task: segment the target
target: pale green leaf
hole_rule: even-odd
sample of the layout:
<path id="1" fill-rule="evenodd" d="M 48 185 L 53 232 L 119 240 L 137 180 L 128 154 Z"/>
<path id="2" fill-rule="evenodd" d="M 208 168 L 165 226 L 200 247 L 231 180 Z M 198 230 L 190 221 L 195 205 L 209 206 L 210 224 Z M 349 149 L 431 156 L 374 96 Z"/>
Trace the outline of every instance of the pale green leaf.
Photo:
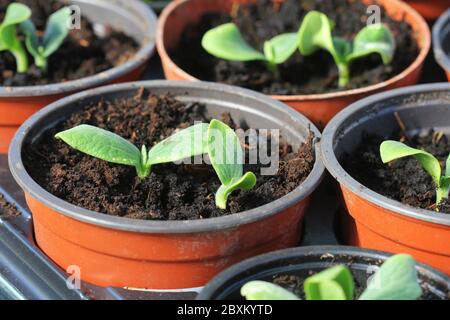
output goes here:
<path id="1" fill-rule="evenodd" d="M 97 158 L 113 163 L 128 165 L 137 167 L 141 167 L 141 153 L 137 147 L 125 139 L 113 133 L 106 130 L 89 125 L 80 125 L 71 129 L 57 133 L 55 137 L 62 140 L 73 148 L 77 150 Z"/>
<path id="2" fill-rule="evenodd" d="M 43 39 L 43 46 L 45 49 L 43 53 L 44 57 L 48 57 L 54 53 L 62 44 L 66 38 L 70 31 L 69 26 L 71 18 L 71 8 L 65 7 L 55 12 L 50 16 L 48 21 Z"/>
<path id="3" fill-rule="evenodd" d="M 279 64 L 283 63 L 297 50 L 298 46 L 298 37 L 297 33 L 285 33 L 287 34 L 282 34 L 275 37 L 270 40 L 265 42 L 264 47 L 264 52 L 266 57 L 268 61 L 274 64 Z"/>
<path id="4" fill-rule="evenodd" d="M 300 300 L 296 295 L 285 289 L 279 286 L 269 282 L 261 281 L 251 281 L 242 286 L 241 291 L 241 295 L 248 300 Z"/>
<path id="5" fill-rule="evenodd" d="M 410 255 L 403 254 L 393 256 L 384 262 L 380 268 L 375 274 L 368 285 L 367 289 L 362 294 L 359 299 L 362 300 L 416 300 L 422 296 L 422 290 L 418 278 L 415 261 Z"/>
<path id="6" fill-rule="evenodd" d="M 366 26 L 355 36 L 353 43 L 353 51 L 347 58 L 348 63 L 349 62 L 355 59 L 375 53 L 380 55 L 384 64 L 389 64 L 393 59 L 395 51 L 395 40 L 389 28 L 384 24 L 379 23 Z"/>
<path id="7" fill-rule="evenodd" d="M 234 61 L 242 61 L 265 60 L 265 56 L 261 53 L 250 46 L 243 38 L 237 26 L 233 23 L 226 23 L 210 30 L 205 33 L 202 39 L 202 46 L 207 52 L 219 58 Z"/>
<path id="8" fill-rule="evenodd" d="M 247 191 L 251 190 L 256 184 L 257 180 L 256 176 L 252 172 L 248 172 L 239 178 L 234 178 L 229 184 L 225 185 L 221 185 L 221 186 L 216 193 L 215 200 L 216 198 L 216 206 L 222 209 L 226 209 L 226 205 L 228 196 L 234 191 L 240 189 Z"/>
<path id="9" fill-rule="evenodd" d="M 205 123 L 200 123 L 178 132 L 155 145 L 148 153 L 147 164 L 149 165 L 179 161 L 191 157 L 207 153 L 207 147 L 208 141 L 207 134 L 209 125 Z"/>
<path id="10" fill-rule="evenodd" d="M 347 266 L 339 265 L 325 270 L 317 274 L 306 279 L 304 285 L 304 289 L 307 300 L 352 300 L 354 295 L 354 281 L 351 273 Z"/>
<path id="11" fill-rule="evenodd" d="M 436 186 L 440 186 L 441 174 L 441 167 L 438 159 L 437 159 L 431 154 L 425 151 L 413 148 L 406 145 L 400 142 L 396 141 L 389 140 L 383 142 L 380 146 L 380 151 L 381 159 L 383 163 L 387 163 L 401 158 L 412 156 L 418 160 L 424 169 L 432 178 L 436 185 Z"/>

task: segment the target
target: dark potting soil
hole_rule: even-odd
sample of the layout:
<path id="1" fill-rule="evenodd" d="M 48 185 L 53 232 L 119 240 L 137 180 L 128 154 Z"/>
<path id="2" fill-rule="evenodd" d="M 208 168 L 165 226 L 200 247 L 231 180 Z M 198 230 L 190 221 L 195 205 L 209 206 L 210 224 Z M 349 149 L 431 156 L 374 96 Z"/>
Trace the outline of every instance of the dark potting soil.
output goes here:
<path id="1" fill-rule="evenodd" d="M 395 200 L 414 207 L 431 210 L 435 210 L 436 195 L 435 190 L 435 185 L 431 178 L 423 169 L 417 160 L 412 157 L 405 158 L 394 161 L 388 164 L 383 164 L 380 158 L 379 149 L 380 145 L 386 138 L 379 136 L 365 134 L 360 145 L 351 155 L 344 155 L 341 162 L 346 171 L 362 184 L 376 192 Z M 410 146 L 416 148 L 422 149 L 432 154 L 440 160 L 443 168 L 445 168 L 445 162 L 450 153 L 450 143 L 448 137 L 438 132 L 430 131 L 426 136 L 413 136 L 405 139 L 404 135 L 399 133 L 387 138 L 393 140 L 400 140 Z M 443 213 L 450 213 L 450 201 L 447 199 L 442 201 L 439 207 L 439 211 Z"/>
<path id="2" fill-rule="evenodd" d="M 227 211 L 215 208 L 214 194 L 221 184 L 210 165 L 183 165 L 167 164 L 154 166 L 151 176 L 140 181 L 133 167 L 112 164 L 86 155 L 74 150 L 64 143 L 54 138 L 55 133 L 82 124 L 91 124 L 114 132 L 127 139 L 139 147 L 144 144 L 150 146 L 173 134 L 176 128 L 185 128 L 197 121 L 210 122 L 201 104 L 185 104 L 169 96 L 156 96 L 140 90 L 136 97 L 118 99 L 114 101 L 104 101 L 87 105 L 83 111 L 76 113 L 57 127 L 46 132 L 38 142 L 26 146 L 24 150 L 24 162 L 27 170 L 38 183 L 54 195 L 71 203 L 91 210 L 112 215 L 138 219 L 173 220 L 201 219 L 220 216 L 252 209 L 276 200 L 294 190 L 311 172 L 315 160 L 312 144 L 312 137 L 295 152 L 285 142 L 280 145 L 280 168 L 276 176 L 260 176 L 261 165 L 245 165 L 244 171 L 252 170 L 257 176 L 258 183 L 253 190 L 246 192 L 236 191 L 229 198 Z M 222 120 L 232 127 L 246 129 L 243 124 L 234 123 L 228 114 L 224 114 Z"/>
<path id="3" fill-rule="evenodd" d="M 212 13 L 204 15 L 197 24 L 192 25 L 185 30 L 177 47 L 169 48 L 171 57 L 177 65 L 190 74 L 202 80 L 220 82 L 245 87 L 268 94 L 288 95 L 321 93 L 338 91 L 338 71 L 332 58 L 326 51 L 320 51 L 308 57 L 301 56 L 298 52 L 286 62 L 279 66 L 279 76 L 269 71 L 262 62 L 231 62 L 216 58 L 206 52 L 201 46 L 201 39 L 204 33 L 213 27 L 232 21 L 236 24 L 246 40 L 254 47 L 262 50 L 264 41 L 282 33 L 297 32 L 304 15 L 312 10 L 318 10 L 326 14 L 336 25 L 334 35 L 350 39 L 367 24 L 367 7 L 358 0 L 286 0 L 283 5 L 275 4 L 270 0 L 258 0 L 256 5 L 243 5 L 235 7 L 231 16 L 227 14 Z M 419 51 L 408 23 L 395 21 L 388 17 L 382 6 L 381 21 L 387 24 L 393 33 L 397 45 L 394 59 L 389 65 L 384 65 L 379 56 L 375 54 L 355 61 L 351 67 L 351 81 L 346 89 L 359 88 L 382 82 L 402 72 L 415 60 Z"/>
<path id="4" fill-rule="evenodd" d="M 0 52 L 0 86 L 21 86 L 42 85 L 69 81 L 93 75 L 122 64 L 131 58 L 137 52 L 138 44 L 131 38 L 121 32 L 115 31 L 109 26 L 105 26 L 105 35 L 100 37 L 94 31 L 94 26 L 87 19 L 81 18 L 81 30 L 72 30 L 61 47 L 49 58 L 48 71 L 44 72 L 34 65 L 33 58 L 29 55 L 30 68 L 27 73 L 16 73 L 16 63 L 14 58 L 8 51 Z M 39 31 L 45 30 L 47 19 L 52 13 L 64 6 L 61 1 L 37 0 L 15 0 L 29 6 L 33 12 L 32 19 Z M 3 20 L 6 10 L 11 0 L 0 0 L 0 21 Z"/>
<path id="5" fill-rule="evenodd" d="M 20 215 L 21 214 L 19 210 L 15 207 L 15 205 L 8 203 L 5 198 L 0 192 L 0 217 L 5 218 L 15 217 Z"/>

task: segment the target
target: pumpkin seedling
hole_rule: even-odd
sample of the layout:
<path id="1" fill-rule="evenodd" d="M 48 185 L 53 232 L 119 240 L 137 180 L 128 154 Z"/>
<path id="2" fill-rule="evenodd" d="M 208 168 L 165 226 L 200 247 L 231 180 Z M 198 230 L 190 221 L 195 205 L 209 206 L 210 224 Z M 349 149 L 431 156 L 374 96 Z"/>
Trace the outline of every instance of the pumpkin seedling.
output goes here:
<path id="1" fill-rule="evenodd" d="M 288 33 L 279 35 L 264 43 L 264 54 L 255 49 L 246 42 L 235 23 L 226 23 L 210 30 L 205 33 L 202 39 L 202 46 L 207 52 L 219 58 L 234 61 L 265 61 L 270 70 L 275 71 L 277 65 L 283 63 L 297 50 L 298 44 L 298 38 L 297 33 Z"/>
<path id="2" fill-rule="evenodd" d="M 415 267 L 416 263 L 411 256 L 403 254 L 399 254 L 391 257 L 385 261 L 372 278 L 364 292 L 360 295 L 359 300 L 416 300 L 422 296 L 422 290 L 418 279 L 417 272 Z M 307 300 L 354 300 L 355 285 L 353 277 L 348 267 L 343 265 L 338 265 L 323 271 L 306 279 L 304 283 L 304 292 Z M 241 288 L 241 295 L 248 300 L 298 300 L 301 299 L 289 291 L 279 286 L 272 283 L 261 281 L 250 281 Z"/>
<path id="3" fill-rule="evenodd" d="M 36 28 L 33 22 L 29 19 L 21 23 L 21 29 L 26 37 L 25 43 L 28 51 L 34 58 L 36 66 L 45 71 L 47 71 L 48 59 L 53 53 L 57 51 L 62 44 L 69 33 L 70 29 L 69 26 L 71 19 L 71 8 L 65 7 L 55 12 L 49 17 L 43 37 L 38 37 Z"/>
<path id="4" fill-rule="evenodd" d="M 444 198 L 448 198 L 450 189 L 450 154 L 446 162 L 445 174 L 443 176 L 441 165 L 438 159 L 428 152 L 410 147 L 400 142 L 389 140 L 383 142 L 380 146 L 380 152 L 381 160 L 385 163 L 391 162 L 391 161 L 406 157 L 413 157 L 420 163 L 423 168 L 431 177 L 436 186 L 436 207 L 438 211 L 438 206 Z"/>
<path id="5" fill-rule="evenodd" d="M 31 17 L 31 10 L 25 5 L 18 3 L 11 3 L 8 7 L 3 21 L 0 26 L 0 51 L 8 51 L 15 57 L 16 63 L 16 68 L 18 73 L 23 73 L 27 71 L 29 67 L 28 56 L 19 39 L 17 33 L 17 27 L 22 23 Z"/>
<path id="6" fill-rule="evenodd" d="M 395 40 L 389 28 L 385 25 L 380 23 L 369 25 L 360 30 L 352 42 L 339 37 L 333 37 L 332 32 L 333 24 L 324 13 L 316 11 L 310 11 L 304 18 L 299 31 L 299 47 L 301 55 L 308 56 L 320 49 L 328 51 L 334 59 L 339 71 L 339 87 L 345 87 L 349 83 L 350 77 L 350 65 L 355 60 L 375 53 L 380 55 L 384 64 L 388 64 L 393 60 L 395 49 Z"/>
<path id="7" fill-rule="evenodd" d="M 113 163 L 134 166 L 139 178 L 143 179 L 149 176 L 153 165 L 178 161 L 195 156 L 209 153 L 211 163 L 222 184 L 216 194 L 216 206 L 221 209 L 226 209 L 227 199 L 231 192 L 238 189 L 251 190 L 256 183 L 256 176 L 250 172 L 243 175 L 243 152 L 238 138 L 232 129 L 218 120 L 212 120 L 210 124 L 200 123 L 178 132 L 152 147 L 148 152 L 145 145 L 139 150 L 135 145 L 123 138 L 109 131 L 89 125 L 80 125 L 65 131 L 57 133 L 55 137 L 62 140 L 73 148 L 94 157 Z"/>

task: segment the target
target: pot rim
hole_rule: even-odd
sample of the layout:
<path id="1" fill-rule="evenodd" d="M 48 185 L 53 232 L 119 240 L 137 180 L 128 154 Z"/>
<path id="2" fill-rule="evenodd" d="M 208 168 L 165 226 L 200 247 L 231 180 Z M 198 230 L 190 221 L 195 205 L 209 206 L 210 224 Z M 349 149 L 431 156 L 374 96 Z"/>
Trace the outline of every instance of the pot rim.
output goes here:
<path id="1" fill-rule="evenodd" d="M 42 109 L 29 118 L 18 130 L 11 144 L 8 157 L 10 170 L 15 180 L 26 193 L 46 206 L 68 217 L 87 223 L 107 228 L 140 233 L 181 234 L 218 231 L 237 227 L 270 217 L 290 207 L 303 200 L 311 194 L 321 182 L 325 171 L 321 158 L 319 143 L 321 134 L 311 121 L 304 116 L 285 105 L 262 94 L 245 89 L 216 83 L 156 80 L 110 85 L 78 93 L 55 102 Z M 22 159 L 22 148 L 24 140 L 31 129 L 37 122 L 46 117 L 47 113 L 64 107 L 81 99 L 109 94 L 126 90 L 136 90 L 141 87 L 150 88 L 167 88 L 168 92 L 172 88 L 199 89 L 224 93 L 228 95 L 238 95 L 267 104 L 292 118 L 300 126 L 308 128 L 314 133 L 316 140 L 314 148 L 316 160 L 313 169 L 307 178 L 293 191 L 283 197 L 265 205 L 249 210 L 225 216 L 200 220 L 178 221 L 147 221 L 113 216 L 88 210 L 69 203 L 51 194 L 34 181 L 25 169 Z"/>
<path id="2" fill-rule="evenodd" d="M 360 88 L 327 93 L 303 95 L 271 95 L 271 97 L 278 100 L 287 102 L 300 100 L 307 101 L 333 99 L 364 94 L 366 95 L 375 91 L 386 89 L 394 84 L 404 78 L 422 65 L 426 58 L 431 48 L 431 32 L 429 27 L 424 18 L 418 12 L 405 2 L 397 0 L 390 0 L 403 9 L 406 15 L 411 16 L 417 23 L 421 31 L 419 34 L 425 38 L 421 39 L 423 43 L 415 60 L 404 70 L 400 73 L 389 79 L 380 83 Z M 192 0 L 173 0 L 163 11 L 159 17 L 158 22 L 156 36 L 156 45 L 159 55 L 165 59 L 171 69 L 176 70 L 176 73 L 181 75 L 186 79 L 190 81 L 201 81 L 183 70 L 172 60 L 166 49 L 163 36 L 167 19 L 172 13 L 176 9 L 181 5 Z"/>
<path id="3" fill-rule="evenodd" d="M 250 258 L 232 266 L 217 275 L 205 285 L 200 293 L 195 300 L 203 300 L 208 299 L 230 280 L 236 276 L 261 265 L 271 264 L 277 261 L 299 257 L 313 254 L 318 255 L 328 254 L 335 255 L 350 255 L 377 260 L 385 260 L 394 254 L 382 251 L 349 246 L 327 245 L 319 245 L 315 246 L 310 246 L 285 249 L 271 252 Z M 450 283 L 450 277 L 447 275 L 425 264 L 416 261 L 418 267 L 421 273 L 425 271 L 431 273 L 437 277 Z"/>
<path id="4" fill-rule="evenodd" d="M 68 81 L 43 85 L 25 86 L 0 86 L 0 99 L 38 97 L 53 95 L 72 93 L 93 87 L 97 87 L 110 81 L 116 80 L 137 69 L 147 61 L 153 54 L 156 46 L 155 39 L 155 30 L 157 23 L 157 17 L 153 10 L 142 2 L 138 0 L 128 0 L 124 2 L 121 0 L 114 0 L 124 3 L 128 8 L 133 8 L 142 15 L 145 20 L 150 23 L 146 31 L 145 42 L 131 59 L 120 65 L 90 76 Z M 88 0 L 77 0 L 87 2 L 92 5 L 96 5 L 99 2 L 103 2 L 109 6 L 118 6 L 113 1 L 107 2 L 97 0 L 93 2 Z"/>
<path id="5" fill-rule="evenodd" d="M 450 27 L 450 8 L 444 12 L 439 18 L 433 27 L 432 34 L 433 44 L 434 56 L 436 60 L 441 67 L 448 72 L 450 72 L 450 58 L 448 54 L 447 54 L 442 46 L 443 39 L 441 39 L 442 35 L 442 32 L 445 27 Z"/>
<path id="6" fill-rule="evenodd" d="M 393 98 L 404 95 L 421 93 L 425 93 L 431 91 L 450 91 L 450 83 L 436 83 L 411 86 L 376 94 L 352 104 L 335 116 L 326 127 L 322 135 L 321 145 L 322 157 L 326 168 L 337 181 L 346 188 L 360 197 L 369 202 L 392 212 L 411 218 L 427 222 L 446 226 L 450 226 L 450 214 L 445 214 L 409 206 L 375 192 L 360 183 L 347 172 L 346 172 L 337 159 L 333 148 L 334 140 L 337 139 L 336 132 L 347 118 L 353 114 L 362 110 L 368 106 L 376 103 L 379 101 Z"/>

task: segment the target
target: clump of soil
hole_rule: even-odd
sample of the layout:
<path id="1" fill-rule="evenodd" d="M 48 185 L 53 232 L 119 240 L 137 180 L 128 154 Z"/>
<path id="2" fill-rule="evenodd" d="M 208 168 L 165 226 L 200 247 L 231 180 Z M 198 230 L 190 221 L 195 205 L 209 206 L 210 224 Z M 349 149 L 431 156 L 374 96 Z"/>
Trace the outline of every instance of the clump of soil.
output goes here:
<path id="1" fill-rule="evenodd" d="M 336 25 L 333 34 L 351 40 L 366 24 L 368 18 L 367 7 L 358 0 L 330 0 L 326 1 L 308 0 L 287 0 L 281 5 L 268 0 L 258 0 L 256 4 L 235 6 L 232 15 L 216 13 L 205 14 L 199 22 L 186 28 L 177 47 L 169 49 L 171 58 L 185 71 L 202 80 L 220 82 L 245 87 L 268 94 L 288 95 L 332 92 L 341 90 L 338 86 L 338 70 L 329 53 L 321 51 L 305 58 L 297 52 L 286 62 L 280 66 L 278 75 L 268 70 L 263 62 L 232 62 L 218 59 L 207 53 L 201 46 L 201 39 L 204 33 L 215 26 L 231 21 L 236 24 L 246 40 L 255 48 L 262 50 L 264 41 L 282 33 L 297 32 L 303 18 L 310 10 L 317 10 L 326 14 Z M 418 53 L 418 48 L 411 28 L 407 23 L 394 21 L 385 12 L 382 6 L 381 21 L 389 26 L 396 41 L 396 52 L 393 61 L 385 66 L 378 55 L 374 54 L 356 61 L 351 65 L 351 82 L 345 89 L 359 88 L 382 82 L 402 72 L 414 61 Z"/>
<path id="2" fill-rule="evenodd" d="M 16 208 L 16 206 L 7 202 L 4 196 L 0 193 L 0 217 L 5 218 L 7 218 L 19 216 L 21 215 L 20 211 Z"/>
<path id="3" fill-rule="evenodd" d="M 412 157 L 403 158 L 392 162 L 388 164 L 383 164 L 380 158 L 379 149 L 380 144 L 387 138 L 381 136 L 365 134 L 360 145 L 355 150 L 351 155 L 345 154 L 341 162 L 346 171 L 353 177 L 365 186 L 380 194 L 414 207 L 431 210 L 436 210 L 436 187 L 430 176 L 425 172 L 419 162 Z M 415 135 L 407 139 L 400 133 L 393 135 L 387 139 L 396 140 L 403 140 L 403 142 L 412 147 L 422 149 L 432 154 L 441 161 L 442 168 L 445 168 L 445 162 L 450 153 L 450 144 L 447 136 L 446 136 L 432 130 L 427 135 L 423 136 Z M 439 211 L 443 213 L 450 213 L 450 201 L 446 198 L 439 206 Z"/>
<path id="4" fill-rule="evenodd" d="M 0 86 L 21 86 L 42 85 L 69 81 L 93 75 L 122 64 L 131 58 L 137 52 L 138 46 L 137 42 L 121 32 L 114 31 L 111 26 L 105 26 L 105 35 L 100 37 L 94 31 L 94 25 L 82 16 L 81 23 L 81 29 L 72 30 L 61 47 L 49 59 L 48 72 L 44 72 L 33 64 L 33 57 L 29 55 L 30 68 L 27 73 L 16 73 L 16 63 L 14 58 L 8 51 L 0 52 Z M 45 30 L 47 19 L 52 13 L 65 6 L 61 1 L 37 0 L 16 0 L 30 7 L 32 11 L 32 19 L 39 31 Z M 3 20 L 7 8 L 11 0 L 0 0 L 0 21 Z"/>
<path id="5" fill-rule="evenodd" d="M 280 142 L 280 167 L 278 173 L 272 176 L 260 176 L 261 165 L 245 165 L 244 171 L 253 171 L 257 176 L 258 183 L 253 190 L 247 192 L 236 191 L 229 198 L 227 210 L 216 209 L 214 196 L 221 183 L 210 165 L 183 165 L 167 164 L 154 166 L 150 177 L 142 180 L 138 178 L 133 167 L 111 164 L 74 150 L 64 143 L 54 138 L 55 133 L 82 124 L 94 125 L 116 133 L 140 147 L 142 145 L 151 146 L 174 133 L 177 128 L 185 128 L 197 121 L 209 122 L 211 119 L 206 116 L 204 106 L 196 103 L 186 104 L 174 99 L 171 95 L 157 96 L 140 90 L 136 97 L 119 99 L 89 104 L 80 112 L 74 114 L 55 128 L 47 131 L 38 142 L 25 146 L 23 155 L 26 169 L 37 182 L 52 194 L 73 204 L 102 213 L 138 219 L 178 220 L 201 219 L 220 216 L 247 210 L 269 203 L 289 193 L 302 183 L 312 170 L 315 160 L 313 150 L 312 135 L 295 153 L 290 145 Z M 246 129 L 244 124 L 236 124 L 227 113 L 221 119 L 232 127 Z"/>

